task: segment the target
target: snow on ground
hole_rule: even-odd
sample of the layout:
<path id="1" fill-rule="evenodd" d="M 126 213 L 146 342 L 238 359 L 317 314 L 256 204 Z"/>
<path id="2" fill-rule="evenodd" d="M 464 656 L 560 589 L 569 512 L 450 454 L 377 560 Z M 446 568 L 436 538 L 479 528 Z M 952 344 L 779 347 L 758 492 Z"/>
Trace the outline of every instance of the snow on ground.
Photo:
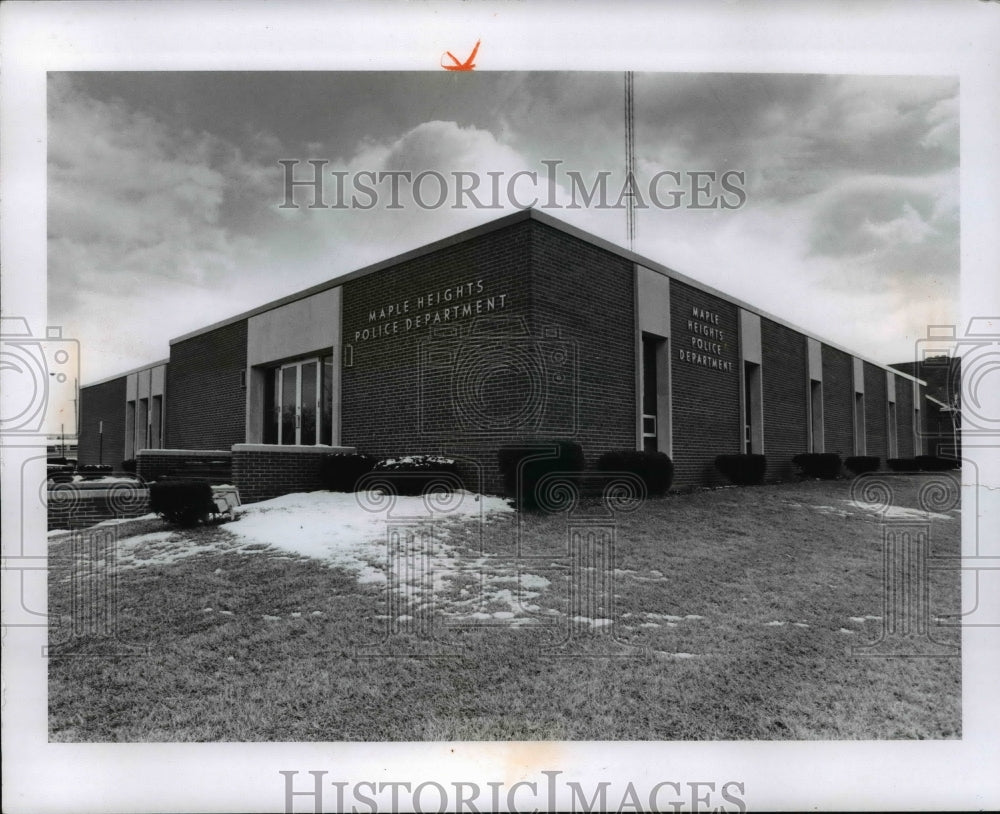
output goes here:
<path id="1" fill-rule="evenodd" d="M 487 555 L 477 555 L 450 543 L 449 528 L 457 524 L 485 522 L 490 516 L 514 512 L 505 499 L 462 491 L 447 495 L 385 497 L 375 492 L 347 493 L 320 492 L 292 494 L 237 508 L 237 519 L 224 528 L 246 544 L 257 544 L 321 561 L 354 572 L 361 583 L 389 584 L 389 537 L 399 531 L 400 538 L 393 537 L 392 588 L 416 606 L 433 601 L 445 614 L 472 619 L 506 619 L 540 610 L 529 602 L 550 584 L 545 577 L 516 571 L 513 563 L 498 561 Z M 405 540 L 415 531 L 421 539 L 414 549 L 398 549 L 396 539 Z"/>

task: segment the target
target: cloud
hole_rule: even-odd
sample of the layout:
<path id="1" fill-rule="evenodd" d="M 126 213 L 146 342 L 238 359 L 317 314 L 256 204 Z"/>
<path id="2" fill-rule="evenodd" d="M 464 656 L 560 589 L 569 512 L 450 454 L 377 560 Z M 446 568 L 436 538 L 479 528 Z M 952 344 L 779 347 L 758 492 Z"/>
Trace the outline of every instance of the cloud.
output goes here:
<path id="1" fill-rule="evenodd" d="M 149 81 L 160 91 L 147 101 L 142 78 L 108 80 L 121 96 L 100 92 L 101 78 L 53 74 L 50 81 L 49 244 L 50 309 L 85 346 L 85 378 L 95 378 L 166 355 L 168 338 L 500 216 L 514 207 L 502 189 L 500 209 L 422 209 L 404 183 L 398 209 L 388 209 L 388 184 L 380 184 L 380 204 L 370 210 L 308 209 L 308 193 L 300 189 L 301 209 L 283 209 L 283 159 L 299 158 L 298 177 L 307 174 L 309 158 L 328 159 L 328 171 L 436 171 L 445 176 L 454 194 L 454 171 L 479 173 L 479 199 L 490 198 L 486 172 L 542 171 L 541 159 L 563 160 L 557 199 L 569 203 L 566 170 L 580 170 L 588 181 L 608 169 L 610 198 L 617 199 L 624 163 L 622 74 L 520 73 L 461 77 L 374 75 L 258 76 L 251 94 L 244 78 L 184 76 L 179 90 L 160 75 Z M 956 293 L 958 257 L 958 83 L 950 79 L 749 75 L 640 74 L 636 76 L 637 165 L 647 179 L 660 170 L 743 170 L 748 200 L 742 210 L 642 210 L 638 217 L 638 251 L 677 270 L 887 362 L 907 348 L 890 338 L 915 332 L 913 325 L 947 321 Z M 626 240 L 623 210 L 560 209 L 556 217 L 621 245 Z M 436 198 L 437 182 L 426 179 L 424 199 Z M 304 83 L 305 102 L 288 90 Z M 237 86 L 240 106 L 229 99 Z"/>

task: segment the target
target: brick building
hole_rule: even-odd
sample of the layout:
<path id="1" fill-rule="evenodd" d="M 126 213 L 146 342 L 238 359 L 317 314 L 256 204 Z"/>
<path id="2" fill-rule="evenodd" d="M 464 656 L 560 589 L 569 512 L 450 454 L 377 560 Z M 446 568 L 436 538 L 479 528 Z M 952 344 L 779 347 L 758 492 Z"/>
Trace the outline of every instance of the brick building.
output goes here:
<path id="1" fill-rule="evenodd" d="M 525 210 L 256 308 L 171 341 L 169 360 L 82 388 L 80 463 L 96 463 L 99 446 L 106 464 L 137 456 L 147 474 L 177 455 L 231 455 L 233 475 L 247 500 L 317 486 L 318 460 L 334 446 L 380 455 L 432 453 L 457 457 L 469 488 L 499 489 L 496 450 L 503 444 L 530 439 L 572 438 L 581 443 L 589 462 L 612 449 L 659 449 L 674 459 L 677 485 L 718 483 L 713 459 L 722 453 L 765 453 L 771 481 L 792 475 L 791 457 L 806 450 L 907 458 L 922 452 L 922 382 L 912 376 L 862 358 L 707 286 L 534 210 Z"/>

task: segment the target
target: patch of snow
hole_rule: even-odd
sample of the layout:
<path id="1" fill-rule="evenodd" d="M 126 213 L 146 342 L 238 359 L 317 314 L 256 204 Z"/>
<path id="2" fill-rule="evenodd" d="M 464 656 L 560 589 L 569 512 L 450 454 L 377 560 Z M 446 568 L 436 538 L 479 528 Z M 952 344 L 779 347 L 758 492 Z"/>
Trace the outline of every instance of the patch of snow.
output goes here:
<path id="1" fill-rule="evenodd" d="M 783 626 L 786 624 L 784 621 L 776 620 L 765 623 L 765 626 Z"/>
<path id="2" fill-rule="evenodd" d="M 138 517 L 128 518 L 117 518 L 105 520 L 94 525 L 99 527 L 117 525 L 138 521 L 143 521 L 160 519 L 158 514 L 154 513 L 150 513 Z"/>
<path id="3" fill-rule="evenodd" d="M 266 621 L 280 621 L 280 617 L 272 615 L 265 614 L 261 617 Z"/>
<path id="4" fill-rule="evenodd" d="M 640 627 L 649 628 L 659 628 L 661 624 L 654 622 L 644 622 L 640 624 Z"/>
<path id="5" fill-rule="evenodd" d="M 849 621 L 858 624 L 862 624 L 866 621 L 866 617 L 849 617 Z"/>
<path id="6" fill-rule="evenodd" d="M 793 625 L 797 627 L 803 628 L 807 628 L 810 627 L 809 624 L 802 622 L 794 622 Z"/>
<path id="7" fill-rule="evenodd" d="M 839 632 L 843 634 L 854 635 L 855 631 L 844 628 L 839 628 Z"/>

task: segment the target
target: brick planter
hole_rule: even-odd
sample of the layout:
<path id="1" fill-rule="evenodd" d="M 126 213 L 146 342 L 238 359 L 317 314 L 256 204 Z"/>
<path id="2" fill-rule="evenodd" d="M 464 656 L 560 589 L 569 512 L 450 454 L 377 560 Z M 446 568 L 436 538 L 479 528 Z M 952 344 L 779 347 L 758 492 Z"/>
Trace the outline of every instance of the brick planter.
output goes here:
<path id="1" fill-rule="evenodd" d="M 340 452 L 355 452 L 354 447 L 302 446 L 288 446 L 253 444 L 237 444 L 232 447 L 232 478 L 239 491 L 243 503 L 257 502 L 290 493 L 312 491 L 324 488 L 321 476 L 322 460 L 329 454 Z"/>
<path id="2" fill-rule="evenodd" d="M 79 482 L 75 483 L 48 484 L 47 503 L 48 529 L 77 529 L 87 527 L 104 520 L 139 517 L 149 513 L 148 491 L 144 484 L 123 482 L 110 484 Z"/>

